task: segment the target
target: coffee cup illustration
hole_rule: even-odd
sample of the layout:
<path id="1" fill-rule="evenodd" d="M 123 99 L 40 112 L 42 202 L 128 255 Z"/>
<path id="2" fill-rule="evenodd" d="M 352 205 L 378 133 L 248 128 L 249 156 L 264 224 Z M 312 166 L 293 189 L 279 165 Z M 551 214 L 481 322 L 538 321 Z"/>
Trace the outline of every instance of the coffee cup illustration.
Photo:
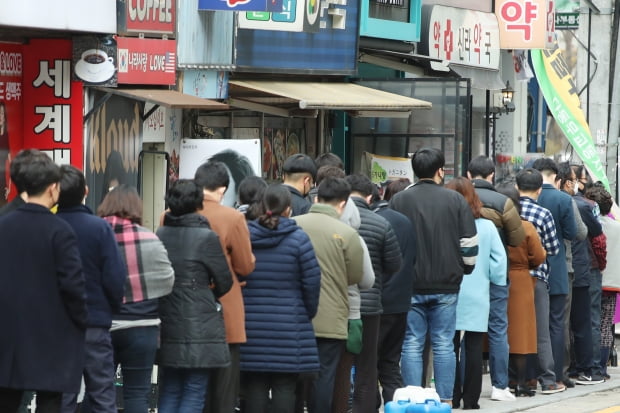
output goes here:
<path id="1" fill-rule="evenodd" d="M 80 60 L 77 63 L 75 67 L 75 74 L 81 79 L 88 82 L 99 83 L 106 81 L 112 77 L 115 71 L 114 58 L 108 55 L 104 50 L 98 49 L 89 49 L 82 52 Z"/>
<path id="2" fill-rule="evenodd" d="M 107 62 L 113 63 L 113 58 L 108 56 L 106 52 L 102 50 L 98 49 L 88 49 L 82 53 L 81 58 L 87 65 L 91 65 L 93 69 L 98 68 L 100 64 Z"/>

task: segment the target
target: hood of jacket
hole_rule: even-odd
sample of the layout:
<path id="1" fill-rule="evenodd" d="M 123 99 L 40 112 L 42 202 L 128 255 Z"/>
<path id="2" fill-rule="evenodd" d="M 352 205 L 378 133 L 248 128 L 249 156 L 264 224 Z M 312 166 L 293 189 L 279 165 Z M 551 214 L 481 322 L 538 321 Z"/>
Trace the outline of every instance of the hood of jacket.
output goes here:
<path id="1" fill-rule="evenodd" d="M 190 213 L 179 216 L 172 215 L 170 212 L 166 212 L 164 219 L 164 226 L 189 227 L 197 227 L 204 226 L 209 227 L 209 223 L 205 217 L 197 213 Z"/>
<path id="2" fill-rule="evenodd" d="M 252 247 L 256 249 L 268 248 L 272 248 L 278 245 L 291 233 L 300 228 L 293 219 L 280 216 L 277 228 L 273 229 L 266 228 L 258 223 L 258 220 L 250 221 L 248 223 Z"/>

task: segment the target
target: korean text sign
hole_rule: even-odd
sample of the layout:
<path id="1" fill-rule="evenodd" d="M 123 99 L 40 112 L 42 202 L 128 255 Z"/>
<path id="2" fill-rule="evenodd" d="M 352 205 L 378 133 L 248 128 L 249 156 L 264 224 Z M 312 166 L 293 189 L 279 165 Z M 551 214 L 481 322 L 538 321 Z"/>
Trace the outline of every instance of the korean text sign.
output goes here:
<path id="1" fill-rule="evenodd" d="M 59 164 L 72 164 L 81 170 L 83 167 L 83 104 L 82 99 L 83 83 L 71 80 L 72 54 L 72 41 L 64 39 L 32 39 L 29 44 L 24 46 L 23 97 L 23 148 L 35 148 L 45 151 Z"/>
<path id="2" fill-rule="evenodd" d="M 496 15 L 498 20 L 501 36 L 501 40 L 500 44 L 502 49 L 532 49 L 551 48 L 554 40 L 555 26 L 555 0 L 496 0 L 495 5 Z"/>
<path id="3" fill-rule="evenodd" d="M 174 85 L 176 81 L 176 40 L 148 39 L 117 37 L 118 59 L 118 84 L 143 84 Z"/>
<path id="4" fill-rule="evenodd" d="M 427 48 L 428 56 L 452 63 L 489 69 L 498 69 L 500 58 L 499 48 L 500 42 L 497 20 L 494 14 L 437 5 L 423 7 L 423 11 L 427 19 L 428 27 L 425 34 L 426 40 L 422 45 L 422 49 Z"/>

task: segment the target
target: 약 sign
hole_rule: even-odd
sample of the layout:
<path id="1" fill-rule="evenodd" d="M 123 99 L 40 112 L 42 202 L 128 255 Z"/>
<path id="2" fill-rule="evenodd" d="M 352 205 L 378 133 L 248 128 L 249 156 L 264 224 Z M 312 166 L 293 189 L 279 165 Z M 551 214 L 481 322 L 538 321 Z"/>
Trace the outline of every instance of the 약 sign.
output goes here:
<path id="1" fill-rule="evenodd" d="M 500 28 L 501 36 L 501 49 L 540 49 L 552 47 L 554 39 L 555 25 L 555 0 L 498 0 L 495 4 L 496 14 Z"/>

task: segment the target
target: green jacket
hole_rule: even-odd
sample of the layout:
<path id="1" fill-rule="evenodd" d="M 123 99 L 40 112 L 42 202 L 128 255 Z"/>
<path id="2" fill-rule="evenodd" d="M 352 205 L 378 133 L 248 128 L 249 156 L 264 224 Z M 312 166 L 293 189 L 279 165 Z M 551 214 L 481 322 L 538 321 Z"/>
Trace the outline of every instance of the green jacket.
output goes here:
<path id="1" fill-rule="evenodd" d="M 363 270 L 363 252 L 358 233 L 354 229 L 340 221 L 336 210 L 331 206 L 324 204 L 313 204 L 307 214 L 295 217 L 296 222 L 309 236 L 321 269 L 321 286 L 318 311 L 313 321 L 314 330 L 316 337 L 347 340 L 347 333 L 349 307 L 347 287 L 361 281 Z"/>

